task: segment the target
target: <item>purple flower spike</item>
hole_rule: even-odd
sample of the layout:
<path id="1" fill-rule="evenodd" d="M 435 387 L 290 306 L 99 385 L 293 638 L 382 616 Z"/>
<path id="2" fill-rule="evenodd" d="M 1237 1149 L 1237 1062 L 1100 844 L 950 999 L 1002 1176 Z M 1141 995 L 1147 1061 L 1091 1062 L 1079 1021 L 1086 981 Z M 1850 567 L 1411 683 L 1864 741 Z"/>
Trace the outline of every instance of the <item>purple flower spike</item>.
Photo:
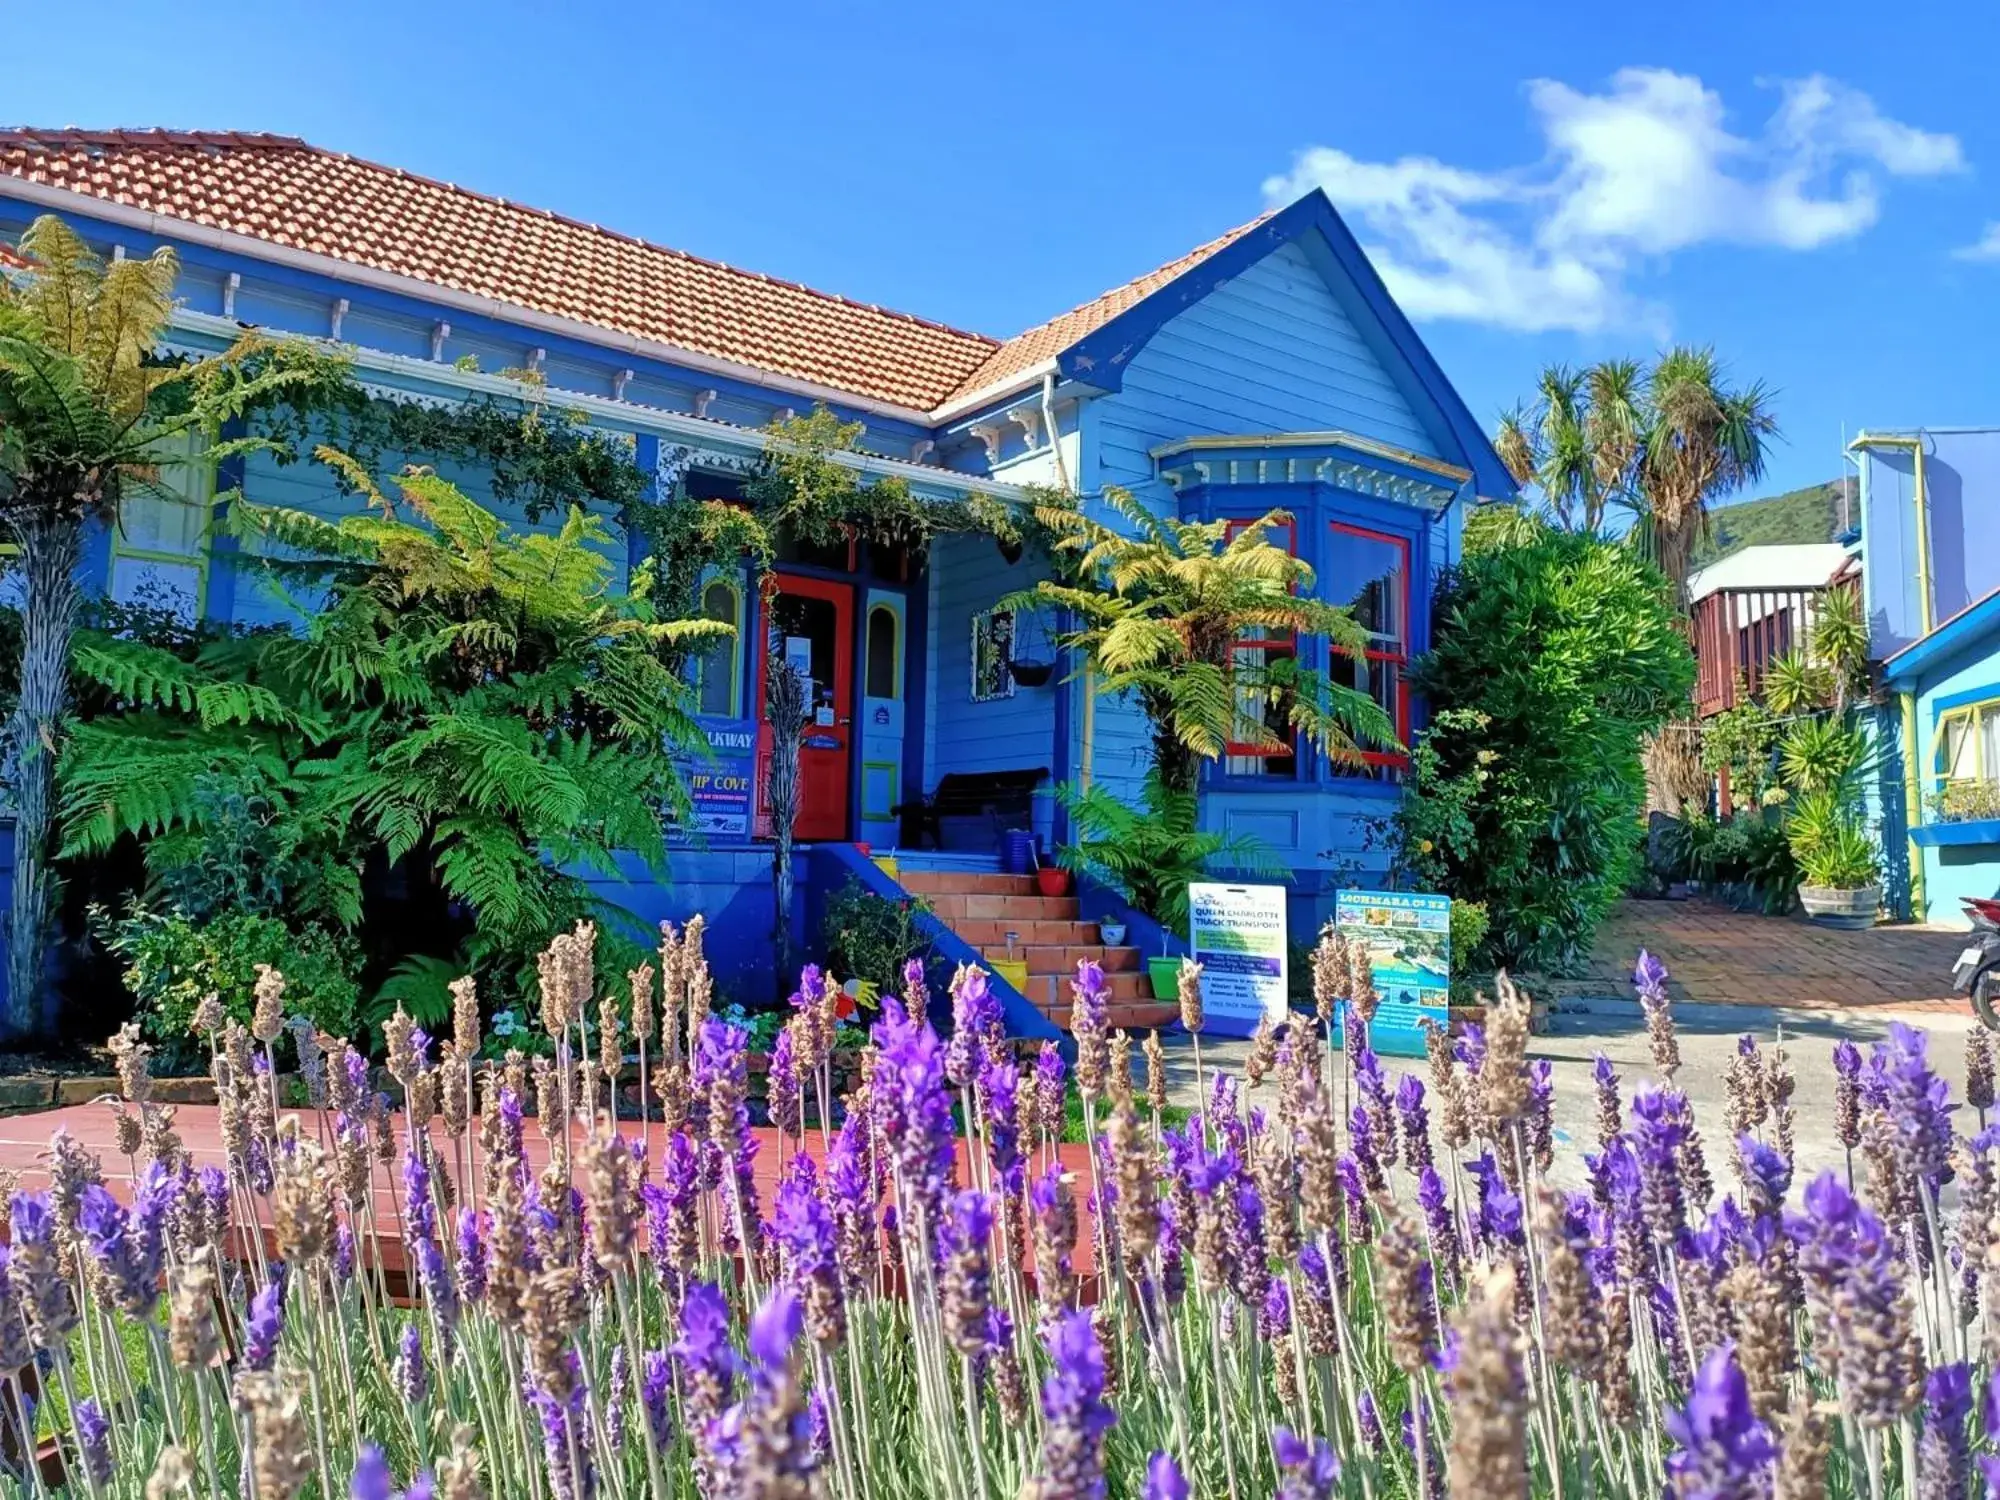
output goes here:
<path id="1" fill-rule="evenodd" d="M 1964 1495 L 1967 1491 L 1972 1468 L 1968 1427 L 1973 1405 L 1971 1374 L 1968 1366 L 1960 1362 L 1931 1370 L 1925 1385 L 1926 1414 L 1919 1452 L 1917 1495 Z"/>
<path id="2" fill-rule="evenodd" d="M 1733 1346 L 1723 1345 L 1711 1351 L 1697 1371 L 1685 1408 L 1667 1413 L 1664 1426 L 1679 1448 L 1667 1458 L 1670 1493 L 1678 1500 L 1744 1500 L 1770 1492 L 1770 1468 L 1778 1452 L 1768 1430 L 1753 1415 L 1746 1381 L 1736 1361 Z"/>
<path id="3" fill-rule="evenodd" d="M 244 1359 L 249 1369 L 268 1372 L 273 1366 L 280 1337 L 282 1333 L 285 1283 L 281 1277 L 269 1283 L 252 1298 L 247 1314 Z"/>
<path id="4" fill-rule="evenodd" d="M 74 1415 L 76 1435 L 84 1468 L 94 1485 L 101 1486 L 110 1482 L 114 1468 L 110 1437 L 110 1423 L 97 1402 L 90 1397 L 78 1401 Z"/>
<path id="5" fill-rule="evenodd" d="M 1273 1500 L 1329 1500 L 1342 1472 L 1339 1460 L 1324 1440 L 1310 1443 L 1281 1426 L 1273 1431 L 1273 1447 L 1280 1473 L 1280 1482 Z"/>
<path id="6" fill-rule="evenodd" d="M 1149 1457 L 1141 1492 L 1141 1500 L 1189 1500 L 1190 1490 L 1188 1483 L 1173 1458 L 1163 1452 L 1155 1452 Z"/>
<path id="7" fill-rule="evenodd" d="M 428 1379 L 422 1340 L 415 1322 L 405 1325 L 400 1338 L 399 1351 L 393 1363 L 392 1373 L 398 1394 L 411 1406 L 421 1404 L 428 1391 Z"/>
<path id="8" fill-rule="evenodd" d="M 789 1363 L 791 1352 L 802 1331 L 803 1315 L 798 1296 L 788 1287 L 779 1287 L 770 1294 L 751 1319 L 747 1342 L 753 1366 L 760 1377 L 768 1382 L 782 1375 Z"/>
<path id="9" fill-rule="evenodd" d="M 1077 1497 L 1100 1497 L 1105 1494 L 1102 1458 L 1102 1439 L 1117 1417 L 1104 1401 L 1105 1369 L 1102 1351 L 1088 1311 L 1077 1310 L 1055 1318 L 1044 1335 L 1052 1367 L 1042 1389 L 1042 1407 L 1045 1419 L 1043 1461 L 1044 1492 Z"/>
<path id="10" fill-rule="evenodd" d="M 350 1486 L 350 1500 L 394 1500 L 394 1479 L 383 1450 L 373 1443 L 364 1443 L 357 1455 Z"/>
<path id="11" fill-rule="evenodd" d="M 1633 978 L 1635 988 L 1643 993 L 1656 994 L 1663 990 L 1668 978 L 1668 972 L 1663 962 L 1656 956 L 1642 948 L 1639 954 Z"/>

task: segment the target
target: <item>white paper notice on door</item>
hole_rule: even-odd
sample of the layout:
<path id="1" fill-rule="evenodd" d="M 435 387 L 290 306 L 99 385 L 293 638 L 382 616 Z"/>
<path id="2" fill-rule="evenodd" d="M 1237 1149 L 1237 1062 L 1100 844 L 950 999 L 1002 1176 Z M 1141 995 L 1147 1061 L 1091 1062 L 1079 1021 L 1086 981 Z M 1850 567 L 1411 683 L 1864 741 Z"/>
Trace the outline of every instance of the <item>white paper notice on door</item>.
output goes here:
<path id="1" fill-rule="evenodd" d="M 784 660 L 800 677 L 808 682 L 812 681 L 812 657 L 811 640 L 807 637 L 787 636 L 784 640 Z"/>

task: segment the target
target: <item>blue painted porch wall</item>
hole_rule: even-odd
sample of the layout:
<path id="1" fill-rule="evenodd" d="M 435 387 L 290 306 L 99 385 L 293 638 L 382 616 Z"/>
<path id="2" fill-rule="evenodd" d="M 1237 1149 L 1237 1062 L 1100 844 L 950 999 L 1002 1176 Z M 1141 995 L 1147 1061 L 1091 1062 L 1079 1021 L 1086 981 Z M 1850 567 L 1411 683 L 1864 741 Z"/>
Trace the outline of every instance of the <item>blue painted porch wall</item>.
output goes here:
<path id="1" fill-rule="evenodd" d="M 1058 772 L 1055 737 L 1057 680 L 1039 689 L 1016 685 L 1013 698 L 976 702 L 972 698 L 972 619 L 1011 592 L 1031 587 L 1043 573 L 1031 556 L 1009 565 L 989 536 L 951 535 L 936 539 L 929 556 L 930 589 L 925 792 L 947 774 L 1047 768 L 1053 781 Z M 1024 629 L 1025 614 L 1017 616 L 1017 655 L 1052 654 L 1053 644 L 1046 619 Z M 1034 830 L 1046 839 L 1052 834 L 1052 801 L 1047 795 L 1035 799 Z"/>
<path id="2" fill-rule="evenodd" d="M 1088 402 L 1083 411 L 1080 478 L 1088 494 L 1100 496 L 1105 485 L 1122 485 L 1162 514 L 1181 509 L 1182 499 L 1157 477 L 1150 449 L 1189 436 L 1340 430 L 1430 457 L 1452 457 L 1391 372 L 1394 367 L 1363 333 L 1334 284 L 1324 246 L 1311 238 L 1282 246 L 1166 324 L 1131 361 L 1120 391 Z M 1207 823 L 1255 835 L 1295 873 L 1293 931 L 1306 931 L 1329 909 L 1335 885 L 1379 880 L 1388 865 L 1378 826 L 1396 804 L 1396 790 L 1368 783 L 1281 783 L 1250 789 L 1220 785 L 1203 796 Z M 1135 799 L 1149 759 L 1145 721 L 1135 702 L 1099 699 L 1095 705 L 1090 764 L 1094 782 Z M 1410 607 L 1414 623 L 1428 619 L 1431 570 L 1456 556 L 1461 506 L 1434 520 L 1412 510 L 1402 519 L 1413 531 Z M 1345 493 L 1360 511 L 1386 516 L 1386 502 Z M 1297 502 L 1273 491 L 1264 506 Z"/>

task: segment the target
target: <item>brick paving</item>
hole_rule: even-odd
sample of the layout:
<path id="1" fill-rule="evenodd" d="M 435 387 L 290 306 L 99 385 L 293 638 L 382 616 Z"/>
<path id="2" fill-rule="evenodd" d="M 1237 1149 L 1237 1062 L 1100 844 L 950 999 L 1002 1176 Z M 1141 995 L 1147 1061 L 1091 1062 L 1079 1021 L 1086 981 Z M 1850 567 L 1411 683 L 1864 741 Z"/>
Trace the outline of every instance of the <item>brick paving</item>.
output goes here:
<path id="1" fill-rule="evenodd" d="M 1532 981 L 1532 992 L 1555 1000 L 1631 995 L 1631 969 L 1641 946 L 1657 954 L 1668 967 L 1673 998 L 1693 1003 L 1826 1010 L 1895 1008 L 1919 1013 L 1970 1013 L 1969 1002 L 1951 993 L 1950 968 L 1967 940 L 1966 933 L 1934 926 L 1890 925 L 1855 932 L 1819 927 L 1800 917 L 1773 918 L 1696 900 L 1682 902 L 1628 900 L 1615 909 L 1600 931 L 1582 974 Z"/>

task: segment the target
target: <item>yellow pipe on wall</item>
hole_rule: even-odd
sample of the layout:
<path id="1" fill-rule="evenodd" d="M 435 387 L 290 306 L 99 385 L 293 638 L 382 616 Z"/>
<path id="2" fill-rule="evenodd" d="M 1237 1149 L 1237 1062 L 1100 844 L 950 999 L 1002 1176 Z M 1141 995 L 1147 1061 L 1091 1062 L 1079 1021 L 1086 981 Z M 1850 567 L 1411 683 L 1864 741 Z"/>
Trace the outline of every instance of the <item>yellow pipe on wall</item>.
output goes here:
<path id="1" fill-rule="evenodd" d="M 1914 840 L 1914 832 L 1922 822 L 1920 773 L 1918 767 L 1919 754 L 1917 697 L 1913 690 L 1899 693 L 1904 747 L 1903 772 L 1911 916 L 1916 921 L 1928 920 L 1921 849 Z"/>
<path id="2" fill-rule="evenodd" d="M 1916 528 L 1917 572 L 1922 633 L 1927 634 L 1936 626 L 1931 582 L 1924 444 L 1921 436 L 1909 437 L 1871 434 L 1864 432 L 1849 445 L 1849 451 L 1879 446 L 1911 450 L 1914 456 L 1913 494 Z"/>
<path id="3" fill-rule="evenodd" d="M 1093 671 L 1086 664 L 1081 681 L 1083 694 L 1079 775 L 1079 785 L 1087 791 L 1092 782 L 1096 690 Z"/>

